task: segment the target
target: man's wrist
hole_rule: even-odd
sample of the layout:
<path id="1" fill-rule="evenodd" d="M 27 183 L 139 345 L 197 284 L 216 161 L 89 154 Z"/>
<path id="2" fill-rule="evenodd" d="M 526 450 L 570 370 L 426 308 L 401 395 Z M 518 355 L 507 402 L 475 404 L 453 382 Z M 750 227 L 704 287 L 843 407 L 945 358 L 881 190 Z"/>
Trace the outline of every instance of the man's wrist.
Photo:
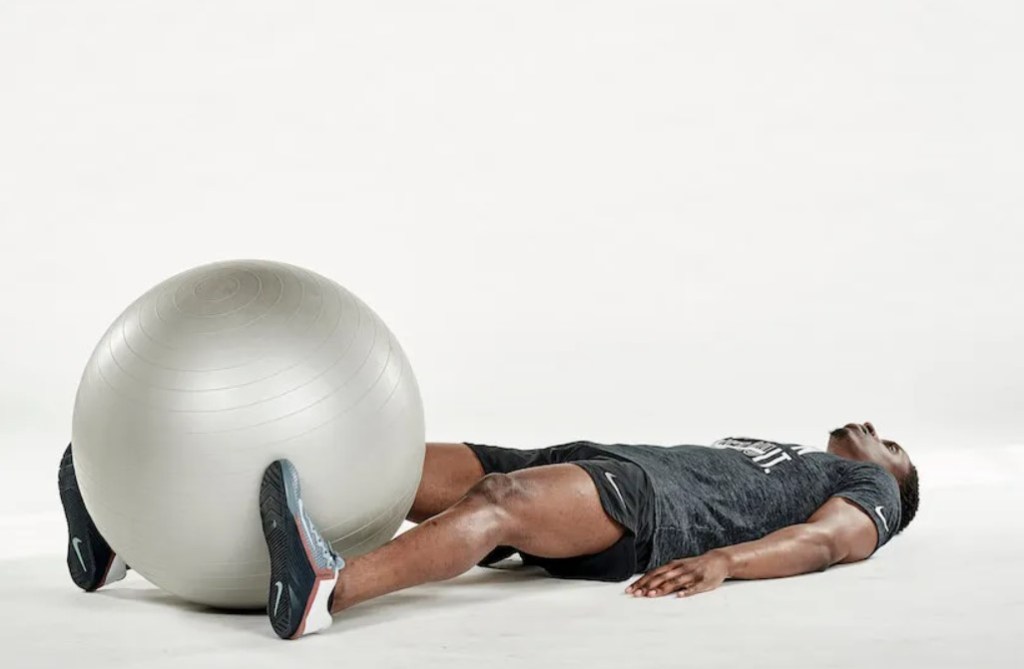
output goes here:
<path id="1" fill-rule="evenodd" d="M 724 547 L 711 550 L 709 554 L 720 560 L 725 569 L 725 577 L 729 578 L 733 577 L 735 566 L 735 562 L 733 554 L 729 549 L 729 547 Z"/>

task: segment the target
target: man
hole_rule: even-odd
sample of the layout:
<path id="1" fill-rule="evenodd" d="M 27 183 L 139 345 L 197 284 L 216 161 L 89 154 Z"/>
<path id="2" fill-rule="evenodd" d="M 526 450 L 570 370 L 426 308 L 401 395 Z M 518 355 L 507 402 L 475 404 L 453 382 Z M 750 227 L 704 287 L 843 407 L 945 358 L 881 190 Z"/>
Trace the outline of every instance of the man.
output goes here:
<path id="1" fill-rule="evenodd" d="M 272 565 L 268 612 L 274 631 L 283 638 L 296 638 L 328 627 L 333 615 L 355 604 L 414 585 L 451 578 L 478 564 L 486 566 L 518 552 L 525 564 L 537 565 L 557 577 L 618 581 L 646 572 L 625 590 L 635 596 L 691 595 L 715 588 L 726 579 L 774 578 L 822 570 L 832 565 L 863 560 L 910 524 L 918 507 L 918 475 L 907 454 L 896 442 L 880 438 L 872 423 L 851 423 L 831 431 L 826 450 L 748 438 L 723 438 L 709 447 L 684 445 L 670 447 L 576 442 L 541 449 L 518 450 L 473 443 L 428 443 L 422 478 L 408 519 L 419 525 L 374 551 L 346 561 L 331 549 L 302 508 L 298 472 L 287 459 L 274 462 L 265 471 L 260 492 L 260 511 Z M 91 522 L 78 494 L 69 445 L 61 469 L 60 486 L 71 537 L 87 537 L 68 549 L 68 564 L 74 581 L 89 591 L 124 576 L 122 565 Z"/>

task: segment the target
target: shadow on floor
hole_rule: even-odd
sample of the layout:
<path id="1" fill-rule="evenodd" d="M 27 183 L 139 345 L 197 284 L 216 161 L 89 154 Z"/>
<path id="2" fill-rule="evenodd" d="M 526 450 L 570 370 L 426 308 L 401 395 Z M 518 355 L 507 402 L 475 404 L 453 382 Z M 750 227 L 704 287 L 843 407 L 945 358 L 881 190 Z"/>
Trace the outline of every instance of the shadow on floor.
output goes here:
<path id="1" fill-rule="evenodd" d="M 428 584 L 395 593 L 358 605 L 336 616 L 336 624 L 327 633 L 363 628 L 394 621 L 396 616 L 436 615 L 440 612 L 453 611 L 498 599 L 512 599 L 550 588 L 561 580 L 548 577 L 541 568 L 513 565 L 494 568 L 476 568 L 450 581 Z M 136 575 L 134 583 L 121 583 L 90 594 L 92 596 L 173 608 L 185 612 L 206 616 L 210 621 L 232 629 L 266 636 L 269 627 L 264 610 L 228 610 L 190 602 L 156 587 Z"/>

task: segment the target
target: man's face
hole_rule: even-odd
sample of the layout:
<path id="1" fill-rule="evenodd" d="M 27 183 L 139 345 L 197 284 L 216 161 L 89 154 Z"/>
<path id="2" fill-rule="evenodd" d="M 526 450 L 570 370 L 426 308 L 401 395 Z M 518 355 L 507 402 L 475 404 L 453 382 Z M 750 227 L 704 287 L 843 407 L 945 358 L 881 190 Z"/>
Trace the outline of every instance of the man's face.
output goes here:
<path id="1" fill-rule="evenodd" d="M 854 460 L 872 462 L 884 467 L 900 481 L 908 473 L 911 465 L 910 458 L 899 444 L 890 440 L 880 438 L 873 425 L 869 421 L 862 424 L 849 423 L 830 432 L 827 451 L 835 455 Z"/>

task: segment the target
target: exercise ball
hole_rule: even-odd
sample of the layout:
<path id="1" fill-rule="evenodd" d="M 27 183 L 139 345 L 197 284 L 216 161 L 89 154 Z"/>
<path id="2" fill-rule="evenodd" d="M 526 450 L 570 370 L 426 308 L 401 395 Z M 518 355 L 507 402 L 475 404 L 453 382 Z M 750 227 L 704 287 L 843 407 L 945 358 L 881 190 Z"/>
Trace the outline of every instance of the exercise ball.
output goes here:
<path id="1" fill-rule="evenodd" d="M 274 459 L 289 458 L 300 472 L 305 508 L 335 549 L 347 559 L 373 549 L 393 537 L 410 508 L 421 474 L 425 448 L 422 402 L 413 372 L 394 335 L 368 306 L 343 287 L 311 271 L 274 261 L 238 260 L 199 266 L 159 283 L 127 307 L 102 336 L 86 366 L 76 396 L 72 425 L 73 457 L 84 503 L 101 534 L 130 567 L 162 589 L 194 602 L 224 608 L 263 608 L 267 598 L 270 567 L 257 507 L 262 472 Z"/>

